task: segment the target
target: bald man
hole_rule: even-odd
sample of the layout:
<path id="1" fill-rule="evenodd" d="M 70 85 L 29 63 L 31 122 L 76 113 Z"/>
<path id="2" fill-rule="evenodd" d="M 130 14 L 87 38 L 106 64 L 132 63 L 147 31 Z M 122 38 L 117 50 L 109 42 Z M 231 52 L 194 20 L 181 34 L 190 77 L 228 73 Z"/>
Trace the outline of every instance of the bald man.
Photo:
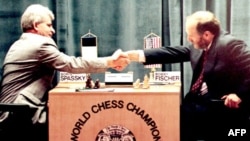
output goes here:
<path id="1" fill-rule="evenodd" d="M 227 32 L 221 29 L 219 20 L 215 16 L 214 14 L 208 11 L 197 11 L 186 18 L 185 30 L 187 35 L 187 40 L 192 44 L 185 46 L 170 46 L 145 50 L 131 50 L 126 52 L 128 55 L 131 61 L 140 62 L 146 65 L 147 64 L 172 63 L 190 61 L 193 71 L 193 76 L 190 91 L 186 94 L 181 107 L 181 137 L 182 141 L 190 141 L 200 139 L 207 139 L 216 140 L 218 136 L 228 138 L 228 132 L 232 129 L 241 128 L 245 129 L 248 128 L 250 95 L 250 52 L 245 42 L 232 36 Z"/>

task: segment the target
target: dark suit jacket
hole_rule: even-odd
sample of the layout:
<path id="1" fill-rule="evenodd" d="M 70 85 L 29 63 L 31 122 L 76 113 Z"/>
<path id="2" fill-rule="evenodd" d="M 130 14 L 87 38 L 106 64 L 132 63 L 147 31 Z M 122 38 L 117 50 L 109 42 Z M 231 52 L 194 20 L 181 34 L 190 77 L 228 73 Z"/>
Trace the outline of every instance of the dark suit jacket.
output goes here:
<path id="1" fill-rule="evenodd" d="M 215 37 L 209 50 L 204 70 L 204 80 L 207 84 L 208 89 L 209 97 L 213 99 L 220 99 L 224 95 L 231 93 L 235 93 L 242 99 L 243 103 L 250 103 L 250 53 L 248 48 L 246 44 L 241 40 L 237 39 L 226 32 L 222 31 L 219 35 Z M 190 61 L 193 71 L 193 81 L 199 75 L 197 70 L 197 66 L 201 56 L 202 50 L 195 49 L 193 46 L 183 47 L 185 46 L 176 46 L 174 47 L 165 47 L 148 50 L 144 51 L 146 59 L 145 64 L 164 63 L 173 63 L 186 61 Z"/>

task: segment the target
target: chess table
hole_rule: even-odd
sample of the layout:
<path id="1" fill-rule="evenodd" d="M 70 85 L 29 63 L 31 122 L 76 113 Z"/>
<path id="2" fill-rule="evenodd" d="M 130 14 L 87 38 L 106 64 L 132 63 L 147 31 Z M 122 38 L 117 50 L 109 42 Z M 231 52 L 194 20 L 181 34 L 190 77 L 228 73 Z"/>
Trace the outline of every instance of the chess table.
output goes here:
<path id="1" fill-rule="evenodd" d="M 139 88 L 134 90 L 133 86 L 128 86 L 122 85 L 114 86 L 110 85 L 100 89 L 92 90 L 85 90 L 76 92 L 76 89 L 82 87 L 82 83 L 76 82 L 61 82 L 54 89 L 49 92 L 49 116 L 48 114 L 49 122 L 49 141 L 64 141 L 68 140 L 75 141 L 96 141 L 107 140 L 142 141 L 179 141 L 180 139 L 179 117 L 180 103 L 180 85 L 173 84 L 169 85 L 150 85 L 150 88 L 146 89 Z"/>

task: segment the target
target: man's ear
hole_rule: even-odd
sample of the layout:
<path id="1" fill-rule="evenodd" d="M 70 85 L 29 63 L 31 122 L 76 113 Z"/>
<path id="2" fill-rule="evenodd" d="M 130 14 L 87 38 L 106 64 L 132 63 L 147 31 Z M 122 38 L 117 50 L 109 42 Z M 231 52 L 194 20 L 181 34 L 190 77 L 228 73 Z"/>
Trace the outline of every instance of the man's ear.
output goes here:
<path id="1" fill-rule="evenodd" d="M 34 30 L 36 30 L 37 32 L 38 28 L 39 23 L 37 22 L 33 22 L 33 26 Z"/>
<path id="2" fill-rule="evenodd" d="M 203 38 L 204 38 L 208 40 L 209 40 L 215 36 L 209 31 L 205 31 L 203 34 Z"/>

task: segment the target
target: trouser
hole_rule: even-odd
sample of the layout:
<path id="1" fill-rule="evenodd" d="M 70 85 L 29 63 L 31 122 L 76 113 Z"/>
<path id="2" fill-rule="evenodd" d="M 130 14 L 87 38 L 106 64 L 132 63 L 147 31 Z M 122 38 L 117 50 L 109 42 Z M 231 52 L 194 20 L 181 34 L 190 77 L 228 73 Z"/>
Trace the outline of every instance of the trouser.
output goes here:
<path id="1" fill-rule="evenodd" d="M 17 111 L 12 111 L 8 112 L 8 117 L 1 121 L 0 124 L 0 140 L 3 141 L 14 141 L 18 140 L 23 141 L 48 141 L 48 123 L 33 123 L 31 119 L 34 114 L 33 115 L 35 109 L 29 109 L 31 108 Z"/>
<path id="2" fill-rule="evenodd" d="M 241 108 L 237 109 L 233 109 L 225 107 L 223 101 L 213 101 L 201 99 L 202 100 L 196 100 L 191 102 L 185 100 L 181 106 L 181 141 L 186 141 L 203 140 L 207 141 L 208 140 L 215 141 L 219 139 L 234 141 L 249 141 L 250 130 L 249 127 L 249 117 L 247 112 Z M 245 135 L 239 133 L 246 131 Z"/>

